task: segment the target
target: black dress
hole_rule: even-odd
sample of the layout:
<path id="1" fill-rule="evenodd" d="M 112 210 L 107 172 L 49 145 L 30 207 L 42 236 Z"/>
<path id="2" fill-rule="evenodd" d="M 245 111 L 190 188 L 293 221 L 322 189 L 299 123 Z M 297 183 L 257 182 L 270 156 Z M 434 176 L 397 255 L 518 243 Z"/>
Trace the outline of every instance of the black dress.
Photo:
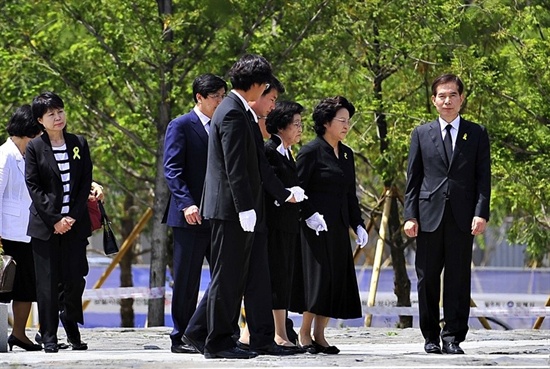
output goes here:
<path id="1" fill-rule="evenodd" d="M 300 229 L 299 220 L 299 205 L 294 203 L 279 203 L 270 195 L 266 191 L 266 217 L 268 232 L 268 255 L 271 280 L 272 298 L 273 309 L 289 309 L 290 299 L 293 282 L 292 280 L 296 250 L 298 246 L 298 237 Z M 275 174 L 286 188 L 298 186 L 298 176 L 295 162 L 290 153 L 288 158 L 277 151 L 277 147 L 281 144 L 281 139 L 273 134 L 265 144 L 265 155 Z"/>
<path id="2" fill-rule="evenodd" d="M 354 159 L 352 150 L 339 142 L 339 158 L 335 155 L 332 147 L 320 136 L 301 148 L 297 158 L 297 167 L 300 184 L 309 198 L 302 203 L 302 260 L 305 294 L 305 311 L 322 316 L 342 319 L 361 318 L 362 313 L 349 232 L 350 225 L 355 232 L 358 225 L 364 226 L 356 194 Z M 329 230 L 318 235 L 306 225 L 305 220 L 316 212 L 323 215 Z"/>

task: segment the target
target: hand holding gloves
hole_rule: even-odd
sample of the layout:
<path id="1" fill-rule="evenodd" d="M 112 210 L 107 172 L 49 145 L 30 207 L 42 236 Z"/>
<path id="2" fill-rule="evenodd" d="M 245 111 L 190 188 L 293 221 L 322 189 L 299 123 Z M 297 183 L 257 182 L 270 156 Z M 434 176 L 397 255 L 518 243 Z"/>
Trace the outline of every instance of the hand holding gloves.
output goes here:
<path id="1" fill-rule="evenodd" d="M 307 226 L 311 229 L 315 231 L 317 236 L 319 235 L 319 232 L 324 231 L 328 231 L 328 228 L 323 216 L 317 212 L 316 212 L 305 221 Z"/>
<path id="2" fill-rule="evenodd" d="M 305 194 L 305 192 L 302 188 L 298 186 L 293 186 L 295 187 L 287 188 L 287 190 L 289 190 L 297 203 L 301 202 L 308 198 Z"/>

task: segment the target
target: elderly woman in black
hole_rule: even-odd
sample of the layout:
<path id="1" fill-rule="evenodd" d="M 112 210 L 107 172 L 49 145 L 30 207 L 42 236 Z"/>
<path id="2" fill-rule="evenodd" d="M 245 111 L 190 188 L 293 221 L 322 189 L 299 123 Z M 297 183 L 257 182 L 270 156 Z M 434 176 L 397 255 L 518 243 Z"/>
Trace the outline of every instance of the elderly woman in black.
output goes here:
<path id="1" fill-rule="evenodd" d="M 293 257 L 298 242 L 299 228 L 299 205 L 290 203 L 279 204 L 273 197 L 266 193 L 266 215 L 268 230 L 268 253 L 272 292 L 273 313 L 275 326 L 275 343 L 287 347 L 296 347 L 288 338 L 285 324 L 292 286 Z M 276 175 L 287 189 L 298 185 L 298 178 L 295 161 L 290 151 L 290 146 L 299 142 L 301 138 L 302 128 L 302 122 L 301 115 L 303 108 L 299 103 L 287 101 L 277 102 L 275 107 L 269 114 L 266 121 L 266 131 L 272 135 L 265 143 L 265 154 Z"/>
<path id="2" fill-rule="evenodd" d="M 31 238 L 37 283 L 37 298 L 39 315 L 40 331 L 45 352 L 52 353 L 58 351 L 57 340 L 57 331 L 60 318 L 67 333 L 67 339 L 73 349 L 84 350 L 88 347 L 81 339 L 77 323 L 83 323 L 82 296 L 85 285 L 84 277 L 88 272 L 86 253 L 87 238 L 91 235 L 91 227 L 87 207 L 87 201 L 92 181 L 92 165 L 88 144 L 84 137 L 71 134 L 66 131 L 66 118 L 63 101 L 59 96 L 51 92 L 46 92 L 34 98 L 32 105 L 33 116 L 43 128 L 44 134 L 32 140 L 28 145 L 26 151 L 26 182 L 32 201 L 27 233 Z"/>
<path id="3" fill-rule="evenodd" d="M 308 199 L 302 203 L 302 257 L 305 294 L 305 310 L 303 314 L 303 321 L 299 334 L 299 340 L 302 347 L 311 353 L 337 354 L 339 349 L 327 343 L 324 332 L 329 318 L 348 319 L 362 317 L 362 312 L 349 235 L 350 226 L 358 236 L 357 243 L 363 246 L 367 243 L 368 238 L 361 215 L 355 188 L 355 172 L 353 151 L 341 142 L 346 136 L 350 127 L 350 120 L 355 112 L 354 106 L 344 97 L 337 96 L 323 99 L 315 108 L 313 113 L 314 127 L 317 137 L 300 149 L 297 159 L 299 184 L 306 192 Z M 310 335 L 313 324 L 313 337 Z"/>

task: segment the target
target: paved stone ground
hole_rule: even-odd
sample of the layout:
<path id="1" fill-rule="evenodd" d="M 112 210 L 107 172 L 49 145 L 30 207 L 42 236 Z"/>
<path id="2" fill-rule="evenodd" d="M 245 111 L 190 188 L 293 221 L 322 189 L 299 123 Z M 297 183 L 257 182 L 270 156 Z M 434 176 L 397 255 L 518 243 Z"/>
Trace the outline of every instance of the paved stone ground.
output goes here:
<path id="1" fill-rule="evenodd" d="M 56 354 L 47 354 L 43 352 L 27 352 L 15 347 L 12 352 L 0 353 L 0 369 L 13 368 L 99 368 L 103 369 L 148 368 L 168 369 L 177 368 L 247 368 L 270 367 L 286 368 L 307 367 L 330 367 L 407 368 L 484 368 L 488 367 L 517 368 L 550 368 L 550 330 L 514 330 L 510 331 L 486 330 L 474 330 L 469 332 L 467 341 L 461 344 L 467 355 L 429 355 L 424 353 L 422 337 L 418 329 L 366 328 L 327 328 L 327 337 L 330 343 L 339 347 L 342 352 L 337 356 L 304 354 L 287 357 L 262 356 L 247 360 L 211 360 L 197 354 L 174 354 L 170 352 L 169 328 L 165 327 L 140 329 L 108 329 L 102 328 L 82 329 L 83 340 L 88 342 L 90 349 L 86 351 L 63 350 Z M 33 337 L 36 331 L 32 329 L 28 331 L 28 337 Z M 63 330 L 59 329 L 60 339 L 64 341 Z"/>

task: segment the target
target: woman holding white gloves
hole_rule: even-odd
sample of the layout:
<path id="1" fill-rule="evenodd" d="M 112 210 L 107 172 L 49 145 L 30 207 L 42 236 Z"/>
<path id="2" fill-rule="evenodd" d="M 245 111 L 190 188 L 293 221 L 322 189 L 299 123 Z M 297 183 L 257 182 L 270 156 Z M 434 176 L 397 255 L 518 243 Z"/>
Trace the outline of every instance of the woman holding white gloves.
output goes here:
<path id="1" fill-rule="evenodd" d="M 337 354 L 340 350 L 326 341 L 324 331 L 330 317 L 342 319 L 358 318 L 362 316 L 362 311 L 349 236 L 349 226 L 353 229 L 357 236 L 356 243 L 363 247 L 368 241 L 368 235 L 365 229 L 356 193 L 354 159 L 352 150 L 341 142 L 346 136 L 350 128 L 350 120 L 355 112 L 354 106 L 342 96 L 323 99 L 315 108 L 313 113 L 314 127 L 317 137 L 302 147 L 297 156 L 297 167 L 300 185 L 309 196 L 302 204 L 302 248 L 304 287 L 305 291 L 303 320 L 299 335 L 300 345 L 310 353 Z"/>

